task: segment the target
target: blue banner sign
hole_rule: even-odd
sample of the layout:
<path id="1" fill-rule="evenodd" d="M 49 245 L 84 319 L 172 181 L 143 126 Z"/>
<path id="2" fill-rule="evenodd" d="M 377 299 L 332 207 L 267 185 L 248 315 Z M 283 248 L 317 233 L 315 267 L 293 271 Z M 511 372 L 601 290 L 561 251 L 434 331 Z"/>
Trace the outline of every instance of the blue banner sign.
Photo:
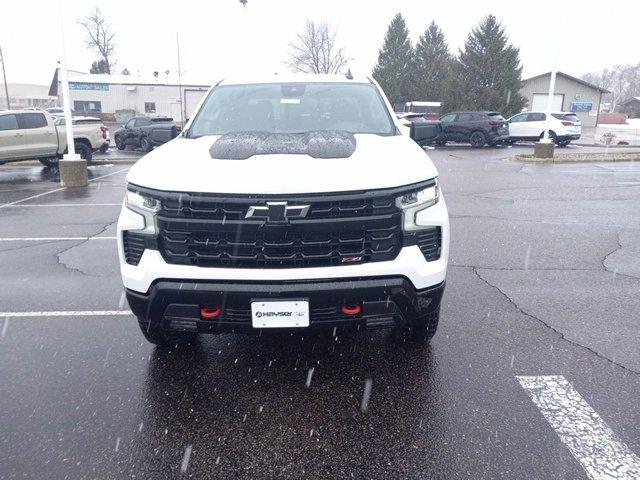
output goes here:
<path id="1" fill-rule="evenodd" d="M 69 82 L 69 88 L 76 90 L 94 90 L 109 91 L 109 84 L 96 83 L 74 82 Z"/>
<path id="2" fill-rule="evenodd" d="M 593 110 L 593 103 L 591 102 L 571 102 L 571 111 L 574 112 L 582 112 L 589 111 Z"/>

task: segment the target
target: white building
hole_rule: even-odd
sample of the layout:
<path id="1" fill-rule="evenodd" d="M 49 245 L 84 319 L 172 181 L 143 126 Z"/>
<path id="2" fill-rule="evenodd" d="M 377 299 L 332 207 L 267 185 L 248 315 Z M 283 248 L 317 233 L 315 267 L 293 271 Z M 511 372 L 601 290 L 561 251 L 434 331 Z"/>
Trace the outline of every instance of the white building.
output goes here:
<path id="1" fill-rule="evenodd" d="M 162 75 L 147 77 L 128 75 L 114 75 L 69 73 L 69 82 L 71 107 L 78 114 L 100 116 L 103 120 L 123 123 L 132 116 L 140 114 L 170 116 L 180 123 L 182 116 L 186 122 L 197 104 L 211 85 L 204 83 L 183 82 L 181 86 L 176 82 Z M 56 95 L 62 104 L 62 93 L 56 71 L 52 85 L 52 94 Z"/>
<path id="2" fill-rule="evenodd" d="M 57 97 L 53 96 L 49 96 L 49 86 L 45 85 L 41 85 L 20 83 L 7 83 L 7 89 L 9 96 L 9 101 L 11 109 L 38 108 L 46 108 L 56 106 L 57 102 Z M 7 103 L 4 84 L 0 82 L 0 110 L 7 109 Z"/>

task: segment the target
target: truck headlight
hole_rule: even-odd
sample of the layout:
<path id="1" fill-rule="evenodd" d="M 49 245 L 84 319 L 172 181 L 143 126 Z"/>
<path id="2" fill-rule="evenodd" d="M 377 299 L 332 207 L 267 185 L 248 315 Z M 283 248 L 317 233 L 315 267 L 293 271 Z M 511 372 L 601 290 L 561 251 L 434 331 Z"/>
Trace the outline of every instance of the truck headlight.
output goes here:
<path id="1" fill-rule="evenodd" d="M 146 196 L 138 192 L 133 191 L 129 189 L 128 184 L 126 189 L 125 199 L 127 206 L 135 210 L 140 209 L 156 213 L 160 208 L 160 204 L 159 200 Z"/>
<path id="2" fill-rule="evenodd" d="M 160 209 L 161 205 L 160 201 L 136 191 L 132 190 L 127 183 L 125 194 L 125 204 L 127 208 L 143 216 L 145 221 L 145 228 L 138 231 L 141 233 L 156 234 L 155 215 Z"/>
<path id="3" fill-rule="evenodd" d="M 415 219 L 418 212 L 430 207 L 439 201 L 439 187 L 437 177 L 434 184 L 422 189 L 407 193 L 401 196 L 396 198 L 396 205 L 403 210 L 403 229 L 406 231 L 418 230 L 429 227 L 417 225 Z"/>

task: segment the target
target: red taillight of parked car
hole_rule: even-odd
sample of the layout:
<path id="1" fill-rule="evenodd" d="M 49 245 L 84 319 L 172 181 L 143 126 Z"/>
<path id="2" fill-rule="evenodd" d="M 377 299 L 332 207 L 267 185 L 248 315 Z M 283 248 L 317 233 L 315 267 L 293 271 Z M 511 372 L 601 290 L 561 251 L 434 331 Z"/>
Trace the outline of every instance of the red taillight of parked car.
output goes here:
<path id="1" fill-rule="evenodd" d="M 567 126 L 573 126 L 575 125 L 574 122 L 568 121 L 561 121 L 562 125 Z"/>
<path id="2" fill-rule="evenodd" d="M 107 126 L 102 125 L 100 128 L 102 133 L 102 137 L 103 139 L 107 139 L 109 130 Z"/>

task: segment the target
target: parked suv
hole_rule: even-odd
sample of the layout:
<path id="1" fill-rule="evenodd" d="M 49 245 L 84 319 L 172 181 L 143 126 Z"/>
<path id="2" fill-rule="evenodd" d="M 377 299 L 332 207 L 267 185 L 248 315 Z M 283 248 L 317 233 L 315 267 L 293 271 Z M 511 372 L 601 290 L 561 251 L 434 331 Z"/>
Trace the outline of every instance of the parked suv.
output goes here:
<path id="1" fill-rule="evenodd" d="M 449 113 L 440 118 L 443 126 L 444 138 L 437 143 L 443 146 L 448 141 L 470 143 L 473 148 L 481 148 L 486 144 L 492 146 L 509 140 L 509 125 L 499 112 L 488 111 L 460 111 Z"/>
<path id="2" fill-rule="evenodd" d="M 131 118 L 129 121 L 114 133 L 114 140 L 116 145 L 119 150 L 123 150 L 128 146 L 132 146 L 136 148 L 140 148 L 145 151 L 150 151 L 153 147 L 161 145 L 176 137 L 182 129 L 169 117 L 148 117 L 140 116 Z"/>
<path id="3" fill-rule="evenodd" d="M 154 344 L 188 343 L 199 333 L 252 332 L 278 328 L 309 329 L 349 326 L 365 328 L 396 327 L 422 341 L 431 338 L 437 329 L 449 248 L 449 218 L 435 167 L 414 138 L 401 134 L 391 106 L 374 79 L 328 75 L 276 75 L 242 81 L 224 80 L 210 90 L 179 137 L 143 157 L 128 171 L 125 197 L 117 228 L 121 271 L 128 301 L 145 337 Z"/>
<path id="4" fill-rule="evenodd" d="M 547 115 L 543 112 L 525 112 L 515 115 L 509 119 L 509 135 L 511 143 L 519 140 L 532 141 L 537 141 L 543 137 L 547 122 Z M 581 122 L 575 113 L 569 112 L 555 112 L 551 114 L 549 129 L 549 138 L 559 146 L 564 147 L 568 145 L 572 140 L 578 140 L 581 136 Z"/>

